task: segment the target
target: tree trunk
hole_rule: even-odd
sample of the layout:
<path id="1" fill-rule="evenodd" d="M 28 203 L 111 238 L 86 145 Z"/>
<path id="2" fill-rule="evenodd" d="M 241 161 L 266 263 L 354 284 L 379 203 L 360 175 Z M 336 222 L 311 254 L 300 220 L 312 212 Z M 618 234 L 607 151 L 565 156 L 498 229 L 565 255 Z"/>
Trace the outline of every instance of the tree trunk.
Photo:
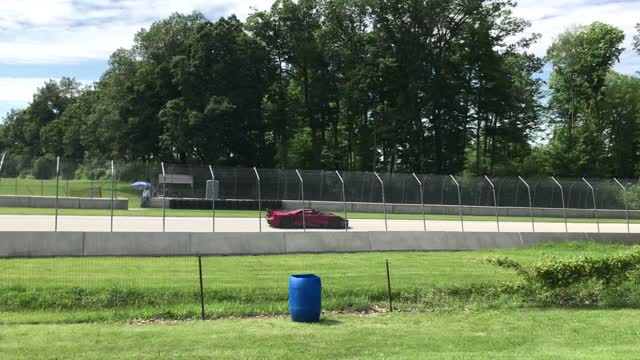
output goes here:
<path id="1" fill-rule="evenodd" d="M 482 154 L 483 152 L 482 168 L 486 173 L 487 165 L 488 140 L 489 134 L 493 132 L 492 131 L 490 127 L 491 125 L 489 121 L 489 118 L 485 118 L 485 128 L 483 142 L 483 149 Z"/>
<path id="2" fill-rule="evenodd" d="M 442 140 L 442 133 L 440 125 L 440 114 L 438 109 L 435 109 L 433 119 L 434 137 L 435 149 L 434 154 L 435 152 L 435 171 L 437 174 L 441 174 L 442 164 L 442 150 L 443 152 L 442 145 L 443 147 Z"/>
<path id="3" fill-rule="evenodd" d="M 495 163 L 496 145 L 496 137 L 495 135 L 497 127 L 497 116 L 493 116 L 493 123 L 491 135 L 491 139 L 490 162 L 490 171 L 491 175 L 495 175 L 494 168 Z"/>
<path id="4" fill-rule="evenodd" d="M 312 168 L 319 169 L 320 165 L 321 150 L 320 137 L 318 122 L 314 115 L 313 110 L 310 103 L 309 94 L 309 79 L 308 68 L 305 63 L 302 70 L 303 76 L 303 87 L 305 108 L 308 122 L 310 126 L 311 131 L 312 153 L 312 162 L 311 164 Z"/>

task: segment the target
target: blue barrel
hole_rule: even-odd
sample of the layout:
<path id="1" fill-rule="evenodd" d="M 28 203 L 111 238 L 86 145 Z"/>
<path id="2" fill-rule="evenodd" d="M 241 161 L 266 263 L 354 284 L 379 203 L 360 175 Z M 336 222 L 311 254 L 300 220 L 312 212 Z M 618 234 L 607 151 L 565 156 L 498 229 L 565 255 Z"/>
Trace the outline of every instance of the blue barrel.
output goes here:
<path id="1" fill-rule="evenodd" d="M 291 275 L 289 279 L 289 310 L 291 318 L 294 322 L 319 322 L 321 311 L 321 278 L 312 274 L 303 274 L 301 275 Z"/>

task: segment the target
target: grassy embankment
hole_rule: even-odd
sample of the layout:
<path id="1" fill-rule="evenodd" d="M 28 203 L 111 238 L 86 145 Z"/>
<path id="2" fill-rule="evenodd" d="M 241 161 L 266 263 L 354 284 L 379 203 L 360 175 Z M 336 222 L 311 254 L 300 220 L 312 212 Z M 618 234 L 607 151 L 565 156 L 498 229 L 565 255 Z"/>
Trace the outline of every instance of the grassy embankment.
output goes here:
<path id="1" fill-rule="evenodd" d="M 523 298 L 496 293 L 495 289 L 516 278 L 511 270 L 497 268 L 483 261 L 487 256 L 506 255 L 524 263 L 530 263 L 548 255 L 567 257 L 580 254 L 597 255 L 617 253 L 626 250 L 623 246 L 588 243 L 571 243 L 538 246 L 524 249 L 469 252 L 334 254 L 246 257 L 203 257 L 205 297 L 208 317 L 251 316 L 263 314 L 284 314 L 287 310 L 287 283 L 289 273 L 316 273 L 322 277 L 324 310 L 368 310 L 387 306 L 385 259 L 389 259 L 394 302 L 401 309 L 437 310 L 511 308 L 523 307 Z M 73 322 L 123 320 L 138 318 L 191 318 L 199 315 L 199 291 L 197 257 L 151 258 L 103 258 L 3 259 L 0 263 L 0 320 L 8 323 L 33 322 Z"/>
<path id="2" fill-rule="evenodd" d="M 104 358 L 170 359 L 178 358 L 255 359 L 353 359 L 386 358 L 419 359 L 635 359 L 640 352 L 640 319 L 636 305 L 617 308 L 595 304 L 583 309 L 529 304 L 521 296 L 492 291 L 515 279 L 513 272 L 488 265 L 484 260 L 488 256 L 508 256 L 524 264 L 531 264 L 546 256 L 569 258 L 579 255 L 602 256 L 625 252 L 628 246 L 583 243 L 544 244 L 531 248 L 470 252 L 341 254 L 203 258 L 203 264 L 207 317 L 216 321 L 199 321 L 197 258 L 76 258 L 0 260 L 0 359 L 64 358 L 69 359 Z M 287 275 L 301 272 L 313 272 L 322 276 L 324 316 L 319 324 L 294 324 L 287 319 Z M 387 306 L 384 259 L 390 260 L 394 302 L 397 312 L 381 314 L 379 308 Z M 335 313 L 378 310 L 367 315 Z"/>

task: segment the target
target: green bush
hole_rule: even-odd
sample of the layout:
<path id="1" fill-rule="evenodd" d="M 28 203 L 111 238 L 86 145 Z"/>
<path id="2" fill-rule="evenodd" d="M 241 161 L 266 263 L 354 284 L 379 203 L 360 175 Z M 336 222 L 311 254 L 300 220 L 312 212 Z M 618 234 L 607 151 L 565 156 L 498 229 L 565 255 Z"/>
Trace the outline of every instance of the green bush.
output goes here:
<path id="1" fill-rule="evenodd" d="M 529 301 L 565 305 L 592 305 L 598 303 L 618 306 L 627 305 L 636 306 L 640 304 L 639 292 L 636 285 L 640 282 L 640 247 L 634 247 L 630 251 L 617 255 L 598 257 L 581 257 L 569 259 L 546 258 L 532 265 L 523 265 L 514 260 L 507 257 L 497 257 L 487 258 L 486 261 L 497 266 L 515 271 L 519 275 L 521 280 L 516 287 L 528 296 Z"/>
<path id="2" fill-rule="evenodd" d="M 111 176 L 110 161 L 93 160 L 91 161 L 85 161 L 76 168 L 75 173 L 75 178 L 79 179 L 102 180 L 110 180 Z"/>
<path id="3" fill-rule="evenodd" d="M 571 259 L 563 259 L 547 258 L 536 264 L 529 266 L 525 266 L 507 257 L 487 258 L 488 262 L 500 267 L 515 270 L 527 282 L 549 289 L 554 289 L 572 286 L 581 282 L 594 281 L 600 282 L 604 285 L 615 285 L 626 279 L 630 271 L 635 270 L 640 266 L 640 247 L 635 247 L 630 251 L 623 254 L 596 258 L 592 257 L 582 257 Z"/>
<path id="4" fill-rule="evenodd" d="M 46 155 L 35 160 L 31 173 L 35 179 L 50 179 L 55 177 L 56 171 L 56 159 L 51 155 Z"/>
<path id="5" fill-rule="evenodd" d="M 627 196 L 628 208 L 631 209 L 640 209 L 640 185 L 630 185 L 632 186 L 627 186 Z"/>

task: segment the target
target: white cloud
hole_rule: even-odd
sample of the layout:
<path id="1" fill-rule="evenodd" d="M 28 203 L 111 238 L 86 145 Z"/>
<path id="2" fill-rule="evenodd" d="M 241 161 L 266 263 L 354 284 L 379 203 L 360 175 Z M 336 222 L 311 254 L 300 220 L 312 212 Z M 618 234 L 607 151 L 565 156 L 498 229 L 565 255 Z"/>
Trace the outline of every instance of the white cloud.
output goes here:
<path id="1" fill-rule="evenodd" d="M 174 12 L 189 13 L 197 9 L 212 17 L 234 13 L 244 19 L 253 9 L 267 9 L 273 0 L 59 0 L 3 0 L 0 15 L 0 64 L 45 64 L 76 63 L 87 60 L 106 59 L 118 47 L 131 47 L 134 35 L 140 28 L 147 27 L 154 21 L 165 18 Z M 630 48 L 635 23 L 640 21 L 640 1 L 612 0 L 608 2 L 599 0 L 521 0 L 514 11 L 516 15 L 532 21 L 531 31 L 543 34 L 539 42 L 532 47 L 537 55 L 543 55 L 556 36 L 570 26 L 584 24 L 598 20 L 610 23 L 623 29 L 627 35 L 625 47 Z M 631 72 L 637 70 L 638 59 L 629 52 L 625 53 L 624 60 L 617 68 L 622 71 Z"/>
<path id="2" fill-rule="evenodd" d="M 635 31 L 635 24 L 640 21 L 640 1 L 634 1 L 614 0 L 610 1 L 558 0 L 520 0 L 513 14 L 526 19 L 532 23 L 530 32 L 540 33 L 542 37 L 531 49 L 539 56 L 545 55 L 547 49 L 558 35 L 571 27 L 581 25 L 587 25 L 595 21 L 600 21 L 618 27 L 625 32 L 626 38 L 623 45 L 627 50 L 621 58 L 621 63 L 616 66 L 616 70 L 631 73 L 640 70 L 638 56 L 633 54 L 631 42 Z"/>
<path id="3" fill-rule="evenodd" d="M 0 101 L 11 103 L 25 103 L 31 101 L 36 90 L 44 85 L 50 79 L 42 78 L 22 78 L 0 77 Z M 85 85 L 91 84 L 94 81 L 88 80 L 77 80 Z"/>
<path id="4" fill-rule="evenodd" d="M 175 12 L 188 13 L 198 10 L 212 17 L 217 16 L 235 14 L 243 19 L 251 12 L 251 8 L 266 9 L 271 5 L 271 0 L 236 1 L 232 0 L 150 0 L 146 1 L 128 0 L 7 0 L 3 0 L 0 15 L 0 64 L 17 63 L 37 63 L 42 64 L 79 62 L 84 60 L 105 59 L 118 48 L 131 46 L 134 34 L 143 27 L 149 27 L 152 22 L 164 18 Z"/>
<path id="5" fill-rule="evenodd" d="M 43 84 L 49 79 L 37 78 L 14 78 L 0 77 L 0 99 L 9 102 L 19 102 L 30 101 L 36 89 L 43 86 Z"/>

